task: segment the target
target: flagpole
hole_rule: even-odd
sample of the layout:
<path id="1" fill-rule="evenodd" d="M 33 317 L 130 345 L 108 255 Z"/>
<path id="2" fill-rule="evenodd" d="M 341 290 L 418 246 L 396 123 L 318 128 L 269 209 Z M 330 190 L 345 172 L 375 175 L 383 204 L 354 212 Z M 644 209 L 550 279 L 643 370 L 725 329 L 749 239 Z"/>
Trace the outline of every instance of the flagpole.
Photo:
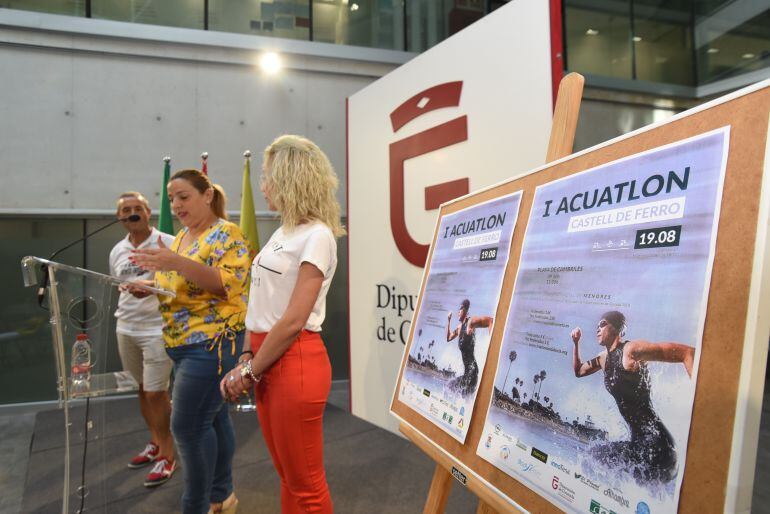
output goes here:
<path id="1" fill-rule="evenodd" d="M 251 151 L 247 150 L 243 153 L 244 159 L 244 165 L 242 187 L 240 222 L 240 229 L 249 246 L 251 260 L 259 253 L 260 246 L 250 178 L 250 163 Z M 256 410 L 256 406 L 253 402 L 251 392 L 239 403 L 235 406 L 235 410 L 241 412 L 252 412 Z"/>

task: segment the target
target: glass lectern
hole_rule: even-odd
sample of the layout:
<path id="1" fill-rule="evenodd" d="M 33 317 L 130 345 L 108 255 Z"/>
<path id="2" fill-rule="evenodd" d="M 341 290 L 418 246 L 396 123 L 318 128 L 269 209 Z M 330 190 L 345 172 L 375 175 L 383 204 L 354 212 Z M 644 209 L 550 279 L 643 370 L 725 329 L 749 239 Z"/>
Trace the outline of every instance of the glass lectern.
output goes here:
<path id="1" fill-rule="evenodd" d="M 86 450 L 89 444 L 95 446 L 96 460 L 98 469 L 98 454 L 104 455 L 104 449 L 99 447 L 105 439 L 106 416 L 99 416 L 98 407 L 90 416 L 88 410 L 90 402 L 86 402 L 86 418 L 83 424 L 70 421 L 70 409 L 72 402 L 136 390 L 139 386 L 128 373 L 120 371 L 107 372 L 107 354 L 116 352 L 111 322 L 113 309 L 119 293 L 117 286 L 129 281 L 36 257 L 22 258 L 21 263 L 25 286 L 39 286 L 39 298 L 47 297 L 55 360 L 59 405 L 64 414 L 64 473 L 62 513 L 68 514 L 71 499 L 79 502 L 87 495 L 102 496 L 98 503 L 107 504 L 106 491 L 94 491 L 92 487 L 71 486 L 70 475 L 72 465 L 82 467 L 81 460 L 88 469 L 95 458 L 86 459 Z M 174 295 L 170 292 L 136 284 L 140 288 L 160 295 Z M 82 456 L 72 457 L 72 445 L 83 446 Z"/>

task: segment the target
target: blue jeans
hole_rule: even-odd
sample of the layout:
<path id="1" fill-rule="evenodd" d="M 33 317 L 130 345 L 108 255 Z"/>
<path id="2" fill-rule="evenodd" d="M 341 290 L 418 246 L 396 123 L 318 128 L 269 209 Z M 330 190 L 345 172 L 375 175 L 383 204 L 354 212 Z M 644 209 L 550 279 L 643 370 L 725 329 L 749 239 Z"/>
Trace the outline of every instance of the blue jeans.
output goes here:
<path id="1" fill-rule="evenodd" d="M 234 433 L 227 406 L 220 395 L 219 384 L 222 377 L 218 372 L 218 353 L 216 348 L 207 352 L 208 341 L 204 343 L 166 349 L 169 356 L 173 361 L 175 377 L 172 400 L 171 428 L 180 459 L 184 480 L 184 489 L 182 497 L 182 509 L 184 514 L 206 514 L 212 502 L 223 502 L 232 492 L 232 460 L 235 448 Z M 234 367 L 243 342 L 244 332 L 240 331 L 234 342 L 226 341 L 222 343 L 222 375 Z M 235 344 L 235 356 L 231 351 Z"/>

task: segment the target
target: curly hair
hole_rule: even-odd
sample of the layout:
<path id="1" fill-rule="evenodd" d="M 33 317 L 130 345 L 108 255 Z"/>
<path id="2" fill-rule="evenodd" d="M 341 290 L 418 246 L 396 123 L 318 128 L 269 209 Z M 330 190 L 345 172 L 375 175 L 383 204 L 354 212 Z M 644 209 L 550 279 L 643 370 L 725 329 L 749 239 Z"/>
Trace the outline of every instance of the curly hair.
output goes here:
<path id="1" fill-rule="evenodd" d="M 336 238 L 346 234 L 340 219 L 341 209 L 335 195 L 338 185 L 338 179 L 328 158 L 316 144 L 304 137 L 293 135 L 282 135 L 274 140 L 264 151 L 265 183 L 270 192 L 270 197 L 281 216 L 283 223 L 289 230 L 302 223 L 313 220 L 322 222 L 330 228 Z"/>

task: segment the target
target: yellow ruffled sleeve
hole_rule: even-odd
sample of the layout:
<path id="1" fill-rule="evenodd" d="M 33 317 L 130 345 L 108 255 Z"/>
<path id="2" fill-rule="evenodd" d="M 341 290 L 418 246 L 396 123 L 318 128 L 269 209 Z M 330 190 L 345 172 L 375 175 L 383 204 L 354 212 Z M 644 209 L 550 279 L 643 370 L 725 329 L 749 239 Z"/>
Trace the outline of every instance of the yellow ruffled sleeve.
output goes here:
<path id="1" fill-rule="evenodd" d="M 208 265 L 218 268 L 223 287 L 226 292 L 227 299 L 231 300 L 243 295 L 247 289 L 251 262 L 248 245 L 239 228 L 233 224 L 228 224 L 227 228 L 223 227 L 211 245 Z"/>

